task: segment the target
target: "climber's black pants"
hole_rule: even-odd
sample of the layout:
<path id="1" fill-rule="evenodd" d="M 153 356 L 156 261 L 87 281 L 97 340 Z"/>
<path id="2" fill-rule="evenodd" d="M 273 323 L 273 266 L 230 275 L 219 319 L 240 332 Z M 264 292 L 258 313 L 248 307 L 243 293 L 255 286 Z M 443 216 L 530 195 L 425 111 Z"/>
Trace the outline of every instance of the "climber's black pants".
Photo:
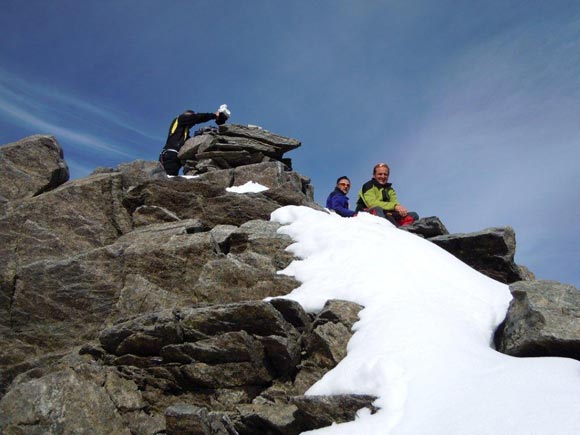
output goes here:
<path id="1" fill-rule="evenodd" d="M 178 151 L 171 149 L 163 150 L 159 157 L 159 160 L 165 171 L 168 175 L 177 176 L 182 165 L 180 160 L 178 157 Z"/>

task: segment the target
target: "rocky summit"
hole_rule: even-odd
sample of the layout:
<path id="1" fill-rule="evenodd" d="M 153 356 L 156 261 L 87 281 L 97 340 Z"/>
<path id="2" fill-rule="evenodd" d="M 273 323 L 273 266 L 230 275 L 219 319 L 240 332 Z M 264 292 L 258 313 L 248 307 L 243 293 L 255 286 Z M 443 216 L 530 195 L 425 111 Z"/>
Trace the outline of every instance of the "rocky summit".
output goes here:
<path id="1" fill-rule="evenodd" d="M 294 241 L 278 232 L 279 225 L 270 221 L 270 213 L 284 205 L 301 205 L 324 211 L 314 200 L 310 179 L 294 171 L 286 153 L 299 147 L 301 142 L 254 127 L 228 125 L 206 130 L 188 140 L 179 153 L 187 177 L 167 178 L 157 162 L 135 161 L 112 168 L 97 168 L 88 178 L 70 180 L 62 149 L 53 136 L 31 136 L 0 148 L 0 434 L 293 434 L 351 420 L 362 407 L 376 413 L 374 397 L 357 395 L 313 396 L 304 393 L 346 355 L 346 347 L 362 307 L 349 301 L 330 300 L 319 313 L 307 313 L 298 303 L 281 298 L 300 284 L 293 278 L 276 273 L 294 260 L 286 248 Z M 475 269 L 510 286 L 514 298 L 505 320 L 496 333 L 496 349 L 513 356 L 564 356 L 580 359 L 579 290 L 551 281 L 536 281 L 530 271 L 514 263 L 515 235 L 513 228 L 492 228 L 469 234 L 450 234 L 438 217 L 429 217 L 403 228 L 442 247 Z M 263 192 L 239 194 L 226 189 L 253 181 L 269 188 Z"/>

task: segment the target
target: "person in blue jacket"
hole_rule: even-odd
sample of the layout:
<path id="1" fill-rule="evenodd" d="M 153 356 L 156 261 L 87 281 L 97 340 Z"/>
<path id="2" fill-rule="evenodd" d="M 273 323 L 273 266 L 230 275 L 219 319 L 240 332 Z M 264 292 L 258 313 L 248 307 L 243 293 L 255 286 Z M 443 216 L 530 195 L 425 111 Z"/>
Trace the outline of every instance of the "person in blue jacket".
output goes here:
<path id="1" fill-rule="evenodd" d="M 343 217 L 353 217 L 356 213 L 355 211 L 349 210 L 349 207 L 347 193 L 349 192 L 351 183 L 348 177 L 342 176 L 337 179 L 337 183 L 334 191 L 330 193 L 327 199 L 326 204 L 326 208 L 333 210 L 338 214 Z"/>

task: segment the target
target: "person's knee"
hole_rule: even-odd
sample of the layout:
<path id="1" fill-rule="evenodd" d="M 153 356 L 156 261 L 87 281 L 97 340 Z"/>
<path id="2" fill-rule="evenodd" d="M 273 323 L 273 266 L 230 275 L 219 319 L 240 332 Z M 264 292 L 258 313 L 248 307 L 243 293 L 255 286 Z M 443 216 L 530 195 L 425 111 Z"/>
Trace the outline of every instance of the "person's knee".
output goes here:
<path id="1" fill-rule="evenodd" d="M 374 215 L 384 218 L 386 218 L 386 216 L 385 212 L 382 208 L 377 206 L 378 207 L 373 207 L 366 210 L 368 212 Z"/>

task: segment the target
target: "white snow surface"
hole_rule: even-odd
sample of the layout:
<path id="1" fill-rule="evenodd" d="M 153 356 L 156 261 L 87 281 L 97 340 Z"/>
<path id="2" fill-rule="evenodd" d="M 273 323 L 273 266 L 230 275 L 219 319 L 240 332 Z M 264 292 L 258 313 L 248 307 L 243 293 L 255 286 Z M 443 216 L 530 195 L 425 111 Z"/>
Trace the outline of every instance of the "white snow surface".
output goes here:
<path id="1" fill-rule="evenodd" d="M 225 189 L 226 191 L 236 193 L 256 193 L 268 190 L 268 188 L 258 183 L 251 181 L 249 181 L 243 185 L 239 186 L 233 186 Z"/>
<path id="2" fill-rule="evenodd" d="M 169 178 L 179 177 L 187 179 L 193 179 L 201 177 L 198 175 L 177 175 L 179 176 L 165 175 Z"/>
<path id="3" fill-rule="evenodd" d="M 299 258 L 279 273 L 295 276 L 302 284 L 286 297 L 298 302 L 311 312 L 320 310 L 328 299 L 350 300 L 364 306 L 347 349 L 347 356 L 310 389 L 307 394 L 370 394 L 379 397 L 374 404 L 381 409 L 372 416 L 368 410 L 360 410 L 355 421 L 312 431 L 308 434 L 487 435 L 580 434 L 580 361 L 564 358 L 515 358 L 497 352 L 492 348 L 493 333 L 505 316 L 511 297 L 508 287 L 479 273 L 434 244 L 417 236 L 395 228 L 385 220 L 365 213 L 353 218 L 344 218 L 305 207 L 287 206 L 272 212 L 272 220 L 285 225 L 278 232 L 290 235 L 295 241 L 288 249 Z"/>

